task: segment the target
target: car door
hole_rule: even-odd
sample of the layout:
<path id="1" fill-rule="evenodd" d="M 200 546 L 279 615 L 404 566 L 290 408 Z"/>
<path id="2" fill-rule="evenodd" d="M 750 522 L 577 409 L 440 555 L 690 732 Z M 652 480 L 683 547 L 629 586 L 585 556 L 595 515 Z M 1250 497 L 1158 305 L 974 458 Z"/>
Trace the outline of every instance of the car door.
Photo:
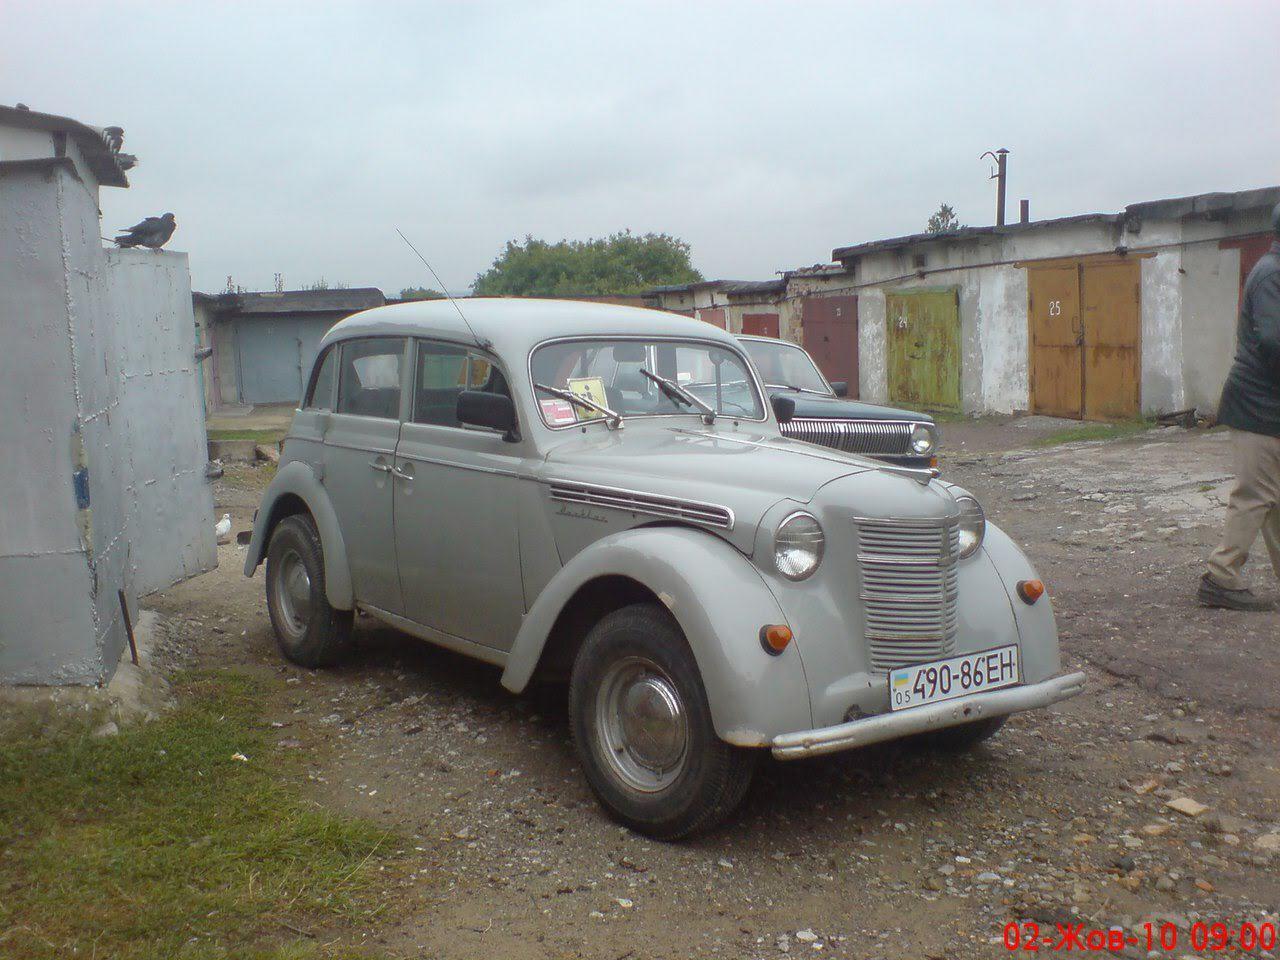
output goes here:
<path id="1" fill-rule="evenodd" d="M 397 555 L 407 618 L 458 638 L 501 650 L 510 649 L 525 610 L 518 542 L 517 484 L 525 443 L 505 441 L 498 431 L 461 425 L 456 418 L 458 394 L 465 388 L 509 394 L 508 381 L 491 357 L 457 344 L 418 339 L 413 363 L 412 400 L 397 450 L 394 492 Z"/>
<path id="2" fill-rule="evenodd" d="M 402 384 L 406 375 L 406 339 L 399 337 L 374 337 L 341 342 L 336 403 L 324 437 L 324 484 L 339 520 L 357 601 L 394 614 L 403 614 L 394 539 L 392 472 L 401 423 Z"/>

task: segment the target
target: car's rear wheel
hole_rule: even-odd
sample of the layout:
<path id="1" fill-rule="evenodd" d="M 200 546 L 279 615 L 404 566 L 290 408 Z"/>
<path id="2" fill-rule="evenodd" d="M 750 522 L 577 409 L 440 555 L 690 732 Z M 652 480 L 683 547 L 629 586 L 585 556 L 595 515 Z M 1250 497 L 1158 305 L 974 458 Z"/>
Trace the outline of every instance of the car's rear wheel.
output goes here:
<path id="1" fill-rule="evenodd" d="M 269 544 L 266 567 L 266 590 L 268 610 L 280 649 L 287 659 L 302 666 L 315 668 L 334 664 L 349 645 L 353 620 L 352 611 L 335 610 L 327 601 L 323 552 L 318 532 L 310 517 L 300 514 L 285 518 L 275 527 Z"/>
<path id="2" fill-rule="evenodd" d="M 611 816 L 639 832 L 659 839 L 676 840 L 717 825 L 739 804 L 750 783 L 756 758 L 752 751 L 730 746 L 716 736 L 699 670 L 682 632 L 665 608 L 645 602 L 606 614 L 591 630 L 576 656 L 570 683 L 570 717 L 575 743 L 591 789 Z"/>

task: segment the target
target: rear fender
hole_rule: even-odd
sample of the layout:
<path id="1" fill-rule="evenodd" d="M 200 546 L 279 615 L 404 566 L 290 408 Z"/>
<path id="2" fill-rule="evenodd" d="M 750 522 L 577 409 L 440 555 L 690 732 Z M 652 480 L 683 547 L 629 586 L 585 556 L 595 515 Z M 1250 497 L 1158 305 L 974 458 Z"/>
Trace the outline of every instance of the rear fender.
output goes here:
<path id="1" fill-rule="evenodd" d="M 637 582 L 655 594 L 677 620 L 697 661 L 718 736 L 738 746 L 766 746 L 776 734 L 812 727 L 808 688 L 797 643 L 793 641 L 779 657 L 765 653 L 759 636 L 763 626 L 788 622 L 753 563 L 725 541 L 709 533 L 685 527 L 640 527 L 605 537 L 578 553 L 545 587 L 525 617 L 507 662 L 501 683 L 517 693 L 529 684 L 560 614 L 582 588 L 601 577 L 620 576 Z"/>
<path id="2" fill-rule="evenodd" d="M 346 549 L 337 517 L 327 494 L 310 465 L 303 461 L 295 460 L 283 465 L 269 485 L 257 513 L 244 567 L 245 575 L 251 577 L 259 564 L 263 562 L 274 526 L 292 510 L 289 505 L 295 496 L 304 503 L 319 532 L 323 550 L 327 600 L 333 608 L 343 610 L 353 609 L 354 599 Z"/>

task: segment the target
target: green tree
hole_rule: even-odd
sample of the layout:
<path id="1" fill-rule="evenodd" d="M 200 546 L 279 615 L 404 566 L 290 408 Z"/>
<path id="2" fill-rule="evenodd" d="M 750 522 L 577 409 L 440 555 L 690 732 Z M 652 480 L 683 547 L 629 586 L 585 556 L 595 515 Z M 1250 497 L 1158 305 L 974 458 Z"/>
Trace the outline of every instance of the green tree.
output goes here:
<path id="1" fill-rule="evenodd" d="M 959 222 L 952 207 L 946 203 L 942 203 L 938 211 L 929 217 L 926 228 L 927 232 L 931 234 L 951 232 L 964 229 L 964 225 Z"/>
<path id="2" fill-rule="evenodd" d="M 404 300 L 426 300 L 441 299 L 445 298 L 445 294 L 442 292 L 433 288 L 417 287 L 411 287 L 400 290 L 399 299 Z"/>
<path id="3" fill-rule="evenodd" d="M 628 230 L 603 238 L 580 241 L 562 240 L 553 244 L 527 235 L 523 242 L 510 241 L 490 268 L 477 276 L 473 288 L 476 296 L 547 296 L 608 295 L 636 293 L 654 286 L 694 282 L 703 278 L 691 264 L 689 244 L 667 234 L 634 235 Z"/>

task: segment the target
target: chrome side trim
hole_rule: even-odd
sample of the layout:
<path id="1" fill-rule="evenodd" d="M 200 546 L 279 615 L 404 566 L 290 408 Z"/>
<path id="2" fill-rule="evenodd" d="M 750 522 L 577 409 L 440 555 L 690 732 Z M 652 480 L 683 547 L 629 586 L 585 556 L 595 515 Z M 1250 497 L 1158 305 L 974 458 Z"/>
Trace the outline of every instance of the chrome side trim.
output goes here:
<path id="1" fill-rule="evenodd" d="M 1086 676 L 1082 671 L 1052 678 L 1037 684 L 1016 686 L 895 712 L 889 712 L 828 727 L 780 735 L 773 738 L 771 745 L 773 756 L 783 761 L 815 756 L 859 747 L 974 721 L 1047 706 L 1078 695 L 1084 688 Z"/>
<path id="2" fill-rule="evenodd" d="M 690 521 L 727 530 L 734 529 L 735 515 L 732 509 L 726 506 L 681 498 L 668 497 L 644 492 L 564 480 L 547 480 L 552 499 L 561 502 L 619 510 L 671 519 Z"/>

